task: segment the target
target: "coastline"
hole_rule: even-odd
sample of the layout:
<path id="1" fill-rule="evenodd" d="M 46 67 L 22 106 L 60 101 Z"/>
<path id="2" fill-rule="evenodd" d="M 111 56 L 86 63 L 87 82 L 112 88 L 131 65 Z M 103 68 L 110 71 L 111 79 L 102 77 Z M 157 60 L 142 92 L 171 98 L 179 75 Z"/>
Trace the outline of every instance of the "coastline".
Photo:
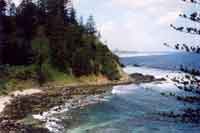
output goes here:
<path id="1" fill-rule="evenodd" d="M 100 82 L 75 83 L 71 84 L 67 84 L 64 86 L 47 86 L 39 88 L 34 88 L 28 89 L 21 91 L 16 91 L 12 92 L 5 96 L 0 96 L 0 130 L 3 131 L 12 131 L 19 132 L 23 130 L 25 133 L 33 130 L 34 131 L 39 133 L 42 131 L 48 132 L 46 131 L 48 130 L 43 127 L 38 127 L 38 125 L 35 127 L 22 121 L 25 119 L 29 116 L 35 114 L 40 114 L 54 107 L 62 105 L 72 99 L 72 104 L 76 104 L 77 102 L 77 107 L 79 106 L 87 106 L 87 104 L 82 103 L 82 105 L 80 100 L 73 101 L 74 98 L 75 99 L 80 96 L 93 96 L 97 94 L 99 95 L 104 93 L 109 90 L 108 89 L 109 87 L 117 85 L 121 85 L 130 84 L 133 82 L 128 75 L 124 73 L 121 79 L 117 81 L 104 80 Z"/>
<path id="2" fill-rule="evenodd" d="M 67 84 L 64 86 L 58 86 L 44 87 L 32 89 L 22 91 L 12 92 L 9 96 L 1 97 L 0 96 L 0 100 L 7 98 L 5 102 L 1 102 L 0 105 L 2 111 L 0 115 L 0 129 L 1 131 L 2 125 L 7 127 L 9 123 L 20 125 L 20 127 L 16 128 L 17 131 L 28 127 L 27 131 L 30 130 L 30 126 L 33 126 L 32 130 L 41 131 L 46 129 L 41 123 L 42 121 L 34 123 L 34 127 L 32 122 L 27 122 L 27 117 L 32 116 L 32 120 L 34 119 L 33 116 L 34 115 L 40 119 L 44 113 L 52 109 L 57 109 L 55 110 L 61 109 L 64 104 L 68 103 L 70 108 L 75 108 L 84 107 L 93 104 L 101 102 L 101 96 L 105 93 L 112 89 L 112 86 L 119 85 L 125 85 L 134 83 L 136 84 L 156 81 L 160 81 L 160 79 L 156 79 L 153 77 L 149 78 L 150 75 L 144 75 L 136 73 L 131 75 L 123 74 L 121 80 L 115 81 L 111 81 L 105 80 L 101 82 L 93 82 L 82 84 L 84 83 L 71 84 Z M 91 96 L 97 97 L 95 98 L 97 99 L 91 102 L 86 99 Z M 9 127 L 8 129 L 7 131 L 9 131 Z"/>

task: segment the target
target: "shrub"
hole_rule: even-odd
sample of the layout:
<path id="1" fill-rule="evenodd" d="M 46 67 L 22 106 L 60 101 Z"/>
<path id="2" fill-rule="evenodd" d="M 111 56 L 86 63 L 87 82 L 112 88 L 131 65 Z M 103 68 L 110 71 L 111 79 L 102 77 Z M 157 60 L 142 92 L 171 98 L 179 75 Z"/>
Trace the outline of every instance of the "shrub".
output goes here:
<path id="1" fill-rule="evenodd" d="M 36 71 L 36 65 L 32 65 L 30 66 L 15 66 L 8 68 L 8 77 L 11 79 L 25 80 L 32 79 L 36 79 L 37 76 Z"/>
<path id="2" fill-rule="evenodd" d="M 107 60 L 107 62 L 106 60 L 102 66 L 102 74 L 106 75 L 110 80 L 117 80 L 121 78 L 119 77 L 121 77 L 119 72 L 117 63 L 113 60 Z"/>

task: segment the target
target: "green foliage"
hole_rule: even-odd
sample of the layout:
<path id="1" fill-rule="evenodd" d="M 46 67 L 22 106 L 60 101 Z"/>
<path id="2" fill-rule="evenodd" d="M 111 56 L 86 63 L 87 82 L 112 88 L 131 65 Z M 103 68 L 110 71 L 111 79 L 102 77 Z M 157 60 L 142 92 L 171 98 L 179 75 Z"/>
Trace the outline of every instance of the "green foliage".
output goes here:
<path id="1" fill-rule="evenodd" d="M 47 1 L 39 0 L 38 4 L 28 1 L 23 1 L 15 12 L 15 8 L 11 16 L 7 16 L 8 23 L 6 23 L 9 30 L 5 32 L 8 36 L 7 40 L 9 40 L 3 50 L 3 65 L 8 64 L 12 67 L 8 67 L 7 71 L 6 80 L 8 86 L 15 86 L 16 82 L 30 80 L 37 81 L 41 85 L 48 82 L 72 78 L 74 76 L 79 78 L 80 77 L 94 75 L 103 75 L 107 77 L 111 80 L 116 80 L 120 78 L 119 63 L 118 57 L 111 52 L 106 45 L 102 43 L 97 35 L 97 29 L 93 18 L 91 15 L 85 25 L 83 21 L 79 23 L 76 19 L 76 12 L 73 7 L 67 8 L 66 7 L 63 0 L 49 0 Z"/>
<path id="2" fill-rule="evenodd" d="M 110 80 L 119 80 L 120 76 L 121 77 L 119 73 L 118 67 L 119 67 L 114 60 L 109 60 L 111 61 L 105 61 L 105 64 L 103 64 L 102 69 L 103 70 L 101 70 L 103 74 L 107 76 Z"/>
<path id="3" fill-rule="evenodd" d="M 120 76 L 118 68 L 119 67 L 118 62 L 118 57 L 111 53 L 107 46 L 101 43 L 97 37 L 93 35 L 84 34 L 81 39 L 81 45 L 78 47 L 74 47 L 74 51 L 72 55 L 72 69 L 75 76 L 80 76 L 94 74 L 99 75 L 97 74 L 102 74 L 106 76 L 111 80 L 115 80 L 120 78 Z"/>
<path id="4" fill-rule="evenodd" d="M 72 59 L 72 65 L 73 73 L 77 76 L 87 75 L 91 74 L 93 69 L 92 67 L 93 63 L 92 65 L 92 60 L 90 55 L 90 51 L 86 49 L 83 48 L 81 49 L 82 48 L 78 49 L 74 52 Z"/>
<path id="5" fill-rule="evenodd" d="M 11 91 L 26 89 L 31 87 L 35 85 L 37 76 L 36 69 L 37 66 L 36 65 L 32 65 L 30 66 L 12 66 L 8 67 L 8 65 L 5 70 L 1 71 L 3 73 L 0 77 L 0 95 L 2 95 L 6 94 Z"/>
<path id="6" fill-rule="evenodd" d="M 36 72 L 36 67 L 38 66 L 34 65 L 30 65 L 32 66 L 14 66 L 9 68 L 8 71 L 8 75 L 6 75 L 10 78 L 8 79 L 16 79 L 23 80 L 36 79 L 37 75 Z"/>
<path id="7" fill-rule="evenodd" d="M 48 82 L 55 82 L 59 81 L 62 82 L 66 82 L 72 80 L 73 80 L 74 77 L 73 76 L 58 70 L 59 69 L 55 68 L 50 64 L 43 64 L 42 70 L 45 75 L 47 83 Z"/>
<path id="8" fill-rule="evenodd" d="M 45 35 L 44 31 L 44 27 L 40 27 L 38 28 L 37 37 L 32 41 L 32 45 L 31 45 L 34 52 L 35 57 L 34 61 L 35 60 L 37 64 L 41 64 L 48 61 L 49 60 L 50 50 L 49 45 L 49 41 L 47 37 Z"/>

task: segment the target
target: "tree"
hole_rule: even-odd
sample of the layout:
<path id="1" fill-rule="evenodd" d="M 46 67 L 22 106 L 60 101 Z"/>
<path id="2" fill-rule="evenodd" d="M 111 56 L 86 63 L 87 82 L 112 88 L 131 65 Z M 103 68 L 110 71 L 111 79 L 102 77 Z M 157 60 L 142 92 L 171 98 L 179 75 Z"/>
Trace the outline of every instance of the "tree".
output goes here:
<path id="1" fill-rule="evenodd" d="M 200 46 L 199 44 L 194 46 L 192 45 L 190 45 L 183 43 L 184 44 L 178 43 L 173 46 L 166 43 L 163 44 L 168 47 L 172 47 L 178 50 L 182 50 L 187 52 L 191 52 L 200 54 Z M 195 36 L 199 36 L 200 34 L 200 29 L 196 28 L 198 27 L 185 26 L 187 27 L 183 26 L 175 26 L 172 24 L 171 23 L 170 27 L 175 30 L 186 34 L 190 34 Z M 188 15 L 184 13 L 183 13 L 179 15 L 180 17 L 188 20 L 192 22 L 193 23 L 195 23 L 200 24 L 200 13 L 199 13 L 196 11 L 193 12 L 189 15 Z M 194 70 L 198 68 L 192 68 L 190 71 L 189 68 L 185 68 L 181 67 L 181 70 L 185 70 L 184 71 L 192 74 L 196 74 L 195 75 L 200 73 L 200 70 Z M 200 1 L 198 0 L 182 0 L 183 2 L 187 2 L 192 4 L 200 6 Z"/>
<path id="2" fill-rule="evenodd" d="M 65 2 L 64 13 L 64 20 L 66 25 L 72 24 L 77 25 L 78 21 L 77 23 L 76 16 L 76 10 L 74 8 L 73 4 L 71 0 L 68 0 L 66 4 Z"/>
<path id="3" fill-rule="evenodd" d="M 90 16 L 89 17 L 86 24 L 86 29 L 88 34 L 90 34 L 94 35 L 97 31 L 95 22 L 93 16 L 92 15 Z"/>
<path id="4" fill-rule="evenodd" d="M 10 6 L 9 11 L 9 15 L 12 16 L 16 16 L 17 9 L 15 3 L 11 3 Z"/>
<path id="5" fill-rule="evenodd" d="M 4 0 L 0 0 L 0 64 L 2 64 L 3 60 L 3 50 L 5 46 L 5 40 L 6 42 L 5 33 L 5 21 L 6 17 L 5 19 L 6 13 L 6 2 Z"/>
<path id="6" fill-rule="evenodd" d="M 7 61 L 9 61 L 8 63 L 12 65 L 28 65 L 32 63 L 33 63 L 32 56 L 33 52 L 31 48 L 31 41 L 34 37 L 36 33 L 38 19 L 37 18 L 37 13 L 38 9 L 36 5 L 36 4 L 33 3 L 32 0 L 23 0 L 21 4 L 19 5 L 16 16 L 16 34 L 17 38 L 15 43 L 8 46 L 12 49 L 8 49 L 7 55 L 9 55 L 10 60 Z M 12 51 L 13 51 L 13 54 L 11 55 L 8 54 Z M 11 59 L 14 58 L 15 60 Z"/>
<path id="7" fill-rule="evenodd" d="M 64 9 L 65 1 L 63 0 L 50 0 L 47 2 L 48 18 L 48 35 L 50 43 L 52 63 L 60 69 L 60 70 L 65 71 L 67 70 L 67 66 L 66 51 L 66 42 L 65 33 L 64 16 Z"/>
<path id="8" fill-rule="evenodd" d="M 69 20 L 71 24 L 77 24 L 76 16 L 76 12 L 73 6 L 70 11 Z"/>
<path id="9" fill-rule="evenodd" d="M 39 8 L 45 11 L 46 13 L 47 5 L 47 0 L 38 0 L 37 3 L 38 8 Z"/>
<path id="10" fill-rule="evenodd" d="M 34 72 L 32 80 L 38 78 L 40 85 L 45 81 L 45 77 L 52 74 L 54 69 L 65 74 L 72 74 L 76 76 L 81 76 L 91 74 L 101 74 L 109 77 L 109 79 L 116 79 L 118 71 L 119 70 L 114 68 L 117 67 L 118 62 L 106 46 L 105 46 L 100 41 L 96 27 L 96 25 L 93 16 L 90 16 L 86 24 L 83 21 L 82 17 L 78 23 L 75 9 L 74 8 L 71 0 L 23 0 L 17 8 L 11 0 L 9 2 L 8 11 L 6 11 L 6 6 L 5 1 L 0 0 L 1 13 L 0 24 L 0 46 L 4 46 L 2 54 L 3 59 L 0 63 L 7 64 L 13 67 L 18 66 L 23 66 L 23 69 L 30 66 L 30 73 Z"/>
<path id="11" fill-rule="evenodd" d="M 46 24 L 47 16 L 47 0 L 39 0 L 37 1 L 38 13 L 38 21 L 39 25 L 45 25 Z"/>
<path id="12" fill-rule="evenodd" d="M 199 87 L 200 80 L 195 76 L 199 76 L 200 75 L 200 71 L 199 68 L 188 68 L 182 65 L 181 66 L 180 70 L 184 72 L 183 76 L 180 77 L 178 76 L 173 79 L 175 83 L 175 84 L 179 89 L 190 92 L 197 93 L 195 94 L 200 94 L 200 85 Z M 183 114 L 179 114 L 176 116 L 172 118 L 179 117 L 181 117 L 182 121 L 186 122 L 190 122 L 199 123 L 200 115 L 200 108 L 194 109 L 188 108 L 190 109 L 184 109 Z M 200 54 L 200 45 L 197 45 L 195 46 L 183 43 L 184 44 L 178 43 L 173 46 L 166 43 L 163 44 L 166 45 L 166 46 L 176 48 L 174 49 L 182 50 L 187 52 L 196 53 Z M 171 23 L 170 27 L 175 30 L 183 33 L 198 36 L 200 35 L 200 29 L 196 28 L 198 27 L 182 26 L 175 26 L 172 24 Z M 200 22 L 200 14 L 197 12 L 193 12 L 189 15 L 188 15 L 184 13 L 179 15 L 181 17 L 190 21 L 190 22 L 199 24 Z M 195 96 L 187 97 L 182 96 L 178 96 L 177 99 L 185 102 L 194 103 L 199 103 L 199 95 L 197 95 Z M 183 2 L 187 2 L 196 5 L 200 5 L 200 1 L 198 0 L 182 0 Z"/>
<path id="13" fill-rule="evenodd" d="M 18 15 L 18 22 L 19 26 L 23 29 L 24 35 L 23 35 L 27 40 L 31 40 L 34 35 L 34 33 L 36 33 L 37 26 L 38 18 L 37 20 L 38 7 L 34 3 L 30 1 L 31 2 L 27 2 L 27 0 L 23 0 L 25 1 L 22 1 L 22 3 L 19 8 L 20 8 L 20 11 Z"/>
<path id="14" fill-rule="evenodd" d="M 44 27 L 40 26 L 39 28 L 38 26 L 37 34 L 35 38 L 32 42 L 32 48 L 34 52 L 35 58 L 34 60 L 38 67 L 37 74 L 38 72 L 37 76 L 38 74 L 38 80 L 41 86 L 45 81 L 45 76 L 43 72 L 43 65 L 44 63 L 48 63 L 49 59 L 49 42 L 45 34 L 45 30 Z"/>
<path id="15" fill-rule="evenodd" d="M 0 0 L 0 16 L 5 16 L 6 8 L 6 4 L 5 0 Z"/>
<path id="16" fill-rule="evenodd" d="M 199 53 L 200 55 L 200 45 L 193 46 L 191 45 L 178 43 L 173 46 L 166 43 L 163 44 L 168 47 L 172 47 L 179 50 L 184 50 L 188 52 L 192 52 Z M 200 29 L 196 28 L 198 27 L 194 27 L 186 26 L 187 27 L 181 26 L 176 26 L 172 24 L 171 23 L 170 27 L 175 30 L 183 33 L 194 35 L 197 36 L 195 35 L 200 35 Z M 193 12 L 189 15 L 188 15 L 184 13 L 179 15 L 182 18 L 189 20 L 193 23 L 199 23 L 200 25 L 200 13 L 196 12 Z M 191 3 L 195 5 L 200 5 L 200 1 L 198 0 L 183 0 L 181 1 Z"/>
<path id="17" fill-rule="evenodd" d="M 84 21 L 82 16 L 81 16 L 78 21 L 79 26 L 85 27 L 84 26 Z"/>

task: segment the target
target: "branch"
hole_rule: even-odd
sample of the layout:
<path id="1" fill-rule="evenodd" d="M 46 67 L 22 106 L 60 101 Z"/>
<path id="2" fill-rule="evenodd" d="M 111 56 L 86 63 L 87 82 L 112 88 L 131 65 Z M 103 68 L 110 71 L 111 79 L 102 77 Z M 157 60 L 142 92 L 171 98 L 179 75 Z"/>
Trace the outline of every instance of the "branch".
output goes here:
<path id="1" fill-rule="evenodd" d="M 181 0 L 184 2 L 190 2 L 191 3 L 200 5 L 200 0 Z"/>
<path id="2" fill-rule="evenodd" d="M 189 16 L 185 14 L 181 14 L 179 15 L 180 17 L 188 19 L 194 22 L 196 22 L 200 23 L 200 14 L 196 12 L 195 12 L 190 15 Z"/>
<path id="3" fill-rule="evenodd" d="M 170 26 L 174 29 L 180 32 L 182 32 L 191 34 L 196 35 L 200 35 L 200 29 L 195 28 L 191 27 L 186 27 L 188 28 L 182 27 L 177 27 L 171 24 Z"/>
<path id="4" fill-rule="evenodd" d="M 164 43 L 164 47 L 165 46 L 179 50 L 182 50 L 187 52 L 191 52 L 195 53 L 200 54 L 200 45 L 195 47 L 193 46 L 189 46 L 185 44 L 181 44 L 177 43 L 178 44 L 174 45 L 173 46 L 166 43 Z"/>

